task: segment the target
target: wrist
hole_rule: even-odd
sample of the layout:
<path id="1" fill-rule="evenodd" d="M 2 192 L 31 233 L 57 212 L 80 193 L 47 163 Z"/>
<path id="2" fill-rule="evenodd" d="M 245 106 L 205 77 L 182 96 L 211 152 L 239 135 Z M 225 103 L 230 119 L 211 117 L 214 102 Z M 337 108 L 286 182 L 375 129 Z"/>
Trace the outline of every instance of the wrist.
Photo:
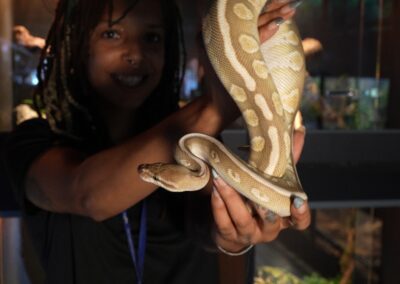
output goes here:
<path id="1" fill-rule="evenodd" d="M 245 254 L 251 250 L 254 246 L 252 244 L 248 246 L 239 251 L 236 252 L 228 251 L 221 247 L 217 245 L 217 248 L 223 253 L 230 256 L 240 256 Z"/>
<path id="2" fill-rule="evenodd" d="M 232 241 L 229 241 L 224 239 L 220 237 L 216 237 L 216 246 L 219 250 L 225 254 L 233 256 L 237 256 L 242 255 L 248 252 L 255 245 L 251 244 L 244 244 Z"/>

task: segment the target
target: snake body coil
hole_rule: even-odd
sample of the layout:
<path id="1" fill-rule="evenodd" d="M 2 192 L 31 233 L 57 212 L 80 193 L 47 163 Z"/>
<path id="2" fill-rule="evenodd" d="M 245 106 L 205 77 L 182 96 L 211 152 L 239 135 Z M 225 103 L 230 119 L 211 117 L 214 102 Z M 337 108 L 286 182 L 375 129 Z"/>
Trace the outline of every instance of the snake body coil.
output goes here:
<path id="1" fill-rule="evenodd" d="M 209 58 L 219 78 L 240 109 L 246 123 L 251 144 L 251 149 L 248 164 L 234 155 L 220 142 L 209 136 L 194 133 L 183 136 L 178 145 L 175 158 L 180 165 L 153 164 L 140 166 L 140 176 L 146 181 L 154 183 L 171 191 L 180 191 L 199 190 L 207 184 L 209 176 L 208 164 L 230 185 L 253 202 L 282 216 L 290 216 L 291 196 L 298 196 L 307 199 L 298 178 L 292 155 L 292 138 L 294 119 L 298 110 L 305 77 L 305 60 L 300 38 L 297 29 L 292 21 L 287 21 L 281 25 L 278 32 L 261 46 L 258 34 L 258 18 L 267 0 L 216 0 L 211 7 L 204 21 L 203 27 L 204 41 Z"/>

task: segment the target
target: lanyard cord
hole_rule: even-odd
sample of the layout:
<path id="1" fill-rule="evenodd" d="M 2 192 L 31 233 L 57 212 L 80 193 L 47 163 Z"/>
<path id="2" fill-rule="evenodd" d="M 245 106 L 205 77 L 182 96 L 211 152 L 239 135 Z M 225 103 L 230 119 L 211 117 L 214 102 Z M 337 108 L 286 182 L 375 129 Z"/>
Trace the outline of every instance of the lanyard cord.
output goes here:
<path id="1" fill-rule="evenodd" d="M 131 231 L 131 228 L 127 212 L 125 210 L 122 214 L 123 221 L 126 235 L 130 252 L 136 273 L 138 284 L 143 284 L 143 275 L 145 252 L 146 248 L 147 230 L 147 212 L 146 203 L 144 199 L 142 202 L 140 218 L 139 233 L 138 249 L 138 253 L 136 254 L 135 248 Z"/>

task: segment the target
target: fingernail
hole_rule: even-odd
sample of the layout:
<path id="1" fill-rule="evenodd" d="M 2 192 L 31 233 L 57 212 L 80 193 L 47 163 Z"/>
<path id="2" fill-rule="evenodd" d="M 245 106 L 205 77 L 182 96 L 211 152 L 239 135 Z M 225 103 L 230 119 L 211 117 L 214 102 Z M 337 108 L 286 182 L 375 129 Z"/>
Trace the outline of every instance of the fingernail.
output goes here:
<path id="1" fill-rule="evenodd" d="M 226 189 L 226 185 L 227 185 L 225 182 L 213 168 L 212 170 L 213 182 L 218 188 L 223 187 L 223 191 L 224 190 Z"/>
<path id="2" fill-rule="evenodd" d="M 303 206 L 304 202 L 304 200 L 299 197 L 295 197 L 293 201 L 294 206 L 297 210 L 298 209 Z"/>
<path id="3" fill-rule="evenodd" d="M 222 199 L 219 193 L 215 187 L 213 187 L 213 194 L 217 199 L 222 200 Z"/>
<path id="4" fill-rule="evenodd" d="M 218 173 L 213 169 L 212 168 L 211 172 L 214 179 L 218 179 L 219 177 Z"/>
<path id="5" fill-rule="evenodd" d="M 275 19 L 274 22 L 276 26 L 280 26 L 285 20 L 281 17 L 279 17 Z"/>
<path id="6" fill-rule="evenodd" d="M 281 8 L 280 12 L 283 14 L 285 14 L 289 13 L 293 11 L 300 5 L 301 5 L 302 1 L 301 0 L 297 0 L 295 1 L 294 1 L 288 4 Z"/>
<path id="7" fill-rule="evenodd" d="M 275 223 L 277 218 L 277 216 L 274 212 L 270 211 L 269 210 L 266 216 L 267 220 L 271 223 Z"/>
<path id="8" fill-rule="evenodd" d="M 267 209 L 266 208 L 256 203 L 254 203 L 254 207 L 255 206 L 257 210 L 261 211 L 265 211 L 266 213 Z"/>
<path id="9" fill-rule="evenodd" d="M 306 132 L 306 127 L 303 125 L 300 126 L 296 129 L 294 130 L 302 133 L 304 133 Z"/>
<path id="10" fill-rule="evenodd" d="M 301 5 L 303 1 L 301 0 L 297 0 L 292 2 L 288 5 L 290 6 L 294 9 L 295 9 Z"/>
<path id="11" fill-rule="evenodd" d="M 266 12 L 267 11 L 269 6 L 274 2 L 279 3 L 277 4 L 282 4 L 287 3 L 291 0 L 275 0 L 271 1 L 266 1 L 266 3 L 262 11 L 262 12 Z"/>
<path id="12" fill-rule="evenodd" d="M 284 21 L 285 20 L 281 17 L 277 18 L 269 24 L 267 28 L 270 30 L 273 30 L 278 28 Z"/>

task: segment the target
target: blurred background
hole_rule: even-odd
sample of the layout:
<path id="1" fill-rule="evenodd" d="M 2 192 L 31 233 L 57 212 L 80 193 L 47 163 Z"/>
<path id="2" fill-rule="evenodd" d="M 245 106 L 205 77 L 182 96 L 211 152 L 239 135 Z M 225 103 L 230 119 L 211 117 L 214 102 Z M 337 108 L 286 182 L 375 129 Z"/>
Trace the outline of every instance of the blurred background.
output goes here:
<path id="1" fill-rule="evenodd" d="M 272 243 L 257 246 L 254 255 L 254 283 L 400 283 L 397 257 L 400 253 L 400 208 L 400 153 L 398 149 L 400 142 L 400 0 L 303 0 L 295 16 L 307 55 L 307 76 L 301 107 L 303 122 L 307 129 L 306 145 L 298 167 L 299 175 L 312 206 L 313 223 L 305 233 L 288 230 Z M 40 48 L 53 17 L 56 0 L 0 0 L 0 144 L 16 124 L 32 115 L 30 108 L 32 91 L 37 84 L 36 69 Z M 41 269 L 34 257 L 24 228 L 21 224 L 18 208 L 14 201 L 3 170 L 0 170 L 0 283 L 42 283 Z M 202 94 L 202 67 L 199 62 L 198 45 L 201 15 L 205 9 L 206 1 L 180 0 L 179 4 L 182 10 L 187 51 L 186 73 L 181 97 L 183 104 Z M 226 144 L 245 159 L 247 154 L 236 150 L 240 146 L 248 144 L 246 132 L 239 118 L 222 136 Z M 237 269 L 222 283 L 244 283 L 242 269 Z M 28 35 L 32 45 L 25 44 L 24 37 Z"/>

